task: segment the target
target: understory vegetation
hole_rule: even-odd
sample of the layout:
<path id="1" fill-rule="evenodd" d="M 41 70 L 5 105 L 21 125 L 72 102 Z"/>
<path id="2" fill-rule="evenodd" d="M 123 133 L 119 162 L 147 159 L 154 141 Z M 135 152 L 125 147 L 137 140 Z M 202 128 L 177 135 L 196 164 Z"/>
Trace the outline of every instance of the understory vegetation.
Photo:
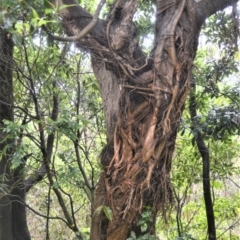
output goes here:
<path id="1" fill-rule="evenodd" d="M 103 110 L 104 106 L 98 83 L 91 65 L 92 61 L 89 52 L 78 47 L 72 42 L 56 41 L 49 32 L 60 35 L 63 31 L 58 13 L 69 6 L 64 5 L 59 9 L 48 1 L 30 1 L 4 1 L 0 10 L 0 31 L 7 31 L 14 44 L 14 51 L 12 60 L 13 98 L 14 119 L 2 119 L 1 126 L 2 142 L 7 140 L 11 141 L 0 150 L 1 158 L 11 150 L 10 167 L 9 173 L 1 172 L 0 179 L 0 198 L 11 193 L 15 183 L 10 187 L 6 181 L 8 174 L 19 172 L 23 181 L 22 186 L 26 192 L 26 200 L 16 199 L 27 208 L 27 224 L 32 240 L 49 239 L 59 240 L 90 239 L 92 217 L 101 212 L 111 222 L 114 218 L 114 212 L 109 205 L 94 206 L 95 194 L 99 179 L 111 162 L 109 139 L 107 139 L 107 125 Z M 190 89 L 178 127 L 174 153 L 172 157 L 171 172 L 164 179 L 156 174 L 153 179 L 158 184 L 165 184 L 168 194 L 164 193 L 156 202 L 161 205 L 160 199 L 167 204 L 160 206 L 161 212 L 156 215 L 152 214 L 154 206 L 144 206 L 137 221 L 138 230 L 132 228 L 127 240 L 134 239 L 202 240 L 207 239 L 208 223 L 207 219 L 208 205 L 204 196 L 206 180 L 210 180 L 211 195 L 217 239 L 226 240 L 235 240 L 240 239 L 240 115 L 240 68 L 238 10 L 236 5 L 211 16 L 205 23 L 200 35 L 198 49 L 194 63 Z M 141 0 L 134 19 L 137 30 L 137 37 L 146 54 L 150 59 L 154 30 L 154 13 L 156 9 L 154 2 Z M 78 2 L 90 13 L 94 13 L 98 1 L 86 1 L 82 0 Z M 138 113 L 139 124 L 143 124 L 145 117 L 153 110 L 143 104 L 147 110 Z M 101 17 L 105 18 L 110 10 L 112 1 L 108 1 L 101 13 Z M 132 127 L 135 131 L 132 138 L 138 138 L 141 134 L 132 122 Z M 132 181 L 127 183 L 131 203 Z M 139 94 L 145 99 L 146 90 L 138 88 Z M 130 99 L 135 89 L 128 85 Z M 129 203 L 122 213 L 126 217 Z M 144 190 L 142 194 L 149 195 L 148 191 Z M 157 234 L 152 234 L 150 229 L 154 229 Z M 204 158 L 204 153 L 208 153 L 208 158 Z M 148 96 L 154 93 L 147 92 Z"/>

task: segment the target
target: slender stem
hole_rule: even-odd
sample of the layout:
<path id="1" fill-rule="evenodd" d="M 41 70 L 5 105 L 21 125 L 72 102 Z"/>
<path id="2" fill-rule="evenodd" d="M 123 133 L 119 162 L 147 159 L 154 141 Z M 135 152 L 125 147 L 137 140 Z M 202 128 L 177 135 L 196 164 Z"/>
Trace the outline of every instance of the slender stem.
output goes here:
<path id="1" fill-rule="evenodd" d="M 194 129 L 194 131 L 197 131 L 195 137 L 195 139 L 197 146 L 202 158 L 203 170 L 202 169 L 203 187 L 203 193 L 205 204 L 206 213 L 208 228 L 208 239 L 211 240 L 216 240 L 215 215 L 214 217 L 214 214 L 213 205 L 211 193 L 210 180 L 210 163 L 209 150 L 204 141 L 204 139 L 200 131 Z M 190 113 L 192 122 L 197 115 L 196 104 L 196 96 L 195 98 L 196 85 L 194 84 L 193 83 L 192 90 L 190 93 Z"/>
<path id="2" fill-rule="evenodd" d="M 46 240 L 50 240 L 49 229 L 49 223 L 50 207 L 50 203 L 51 205 L 50 200 L 51 189 L 50 185 L 48 189 L 47 202 L 47 211 L 46 226 Z"/>

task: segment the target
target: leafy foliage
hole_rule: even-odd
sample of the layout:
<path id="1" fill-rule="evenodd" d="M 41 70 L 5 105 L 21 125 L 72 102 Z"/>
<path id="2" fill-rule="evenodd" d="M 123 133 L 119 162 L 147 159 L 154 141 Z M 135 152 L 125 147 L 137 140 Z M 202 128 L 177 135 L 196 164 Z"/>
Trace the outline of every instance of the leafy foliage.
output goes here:
<path id="1" fill-rule="evenodd" d="M 149 225 L 153 224 L 152 211 L 150 207 L 145 207 L 144 211 L 142 212 L 141 217 L 137 225 L 140 226 L 141 231 L 142 235 L 140 237 L 136 237 L 136 236 L 135 232 L 131 231 L 130 236 L 127 240 L 154 240 L 158 239 L 154 236 L 147 233 L 147 228 L 148 230 Z"/>
<path id="2" fill-rule="evenodd" d="M 40 27 L 44 25 L 57 34 L 62 33 L 57 14 L 59 10 L 48 1 L 38 0 L 35 1 L 3 1 L 0 13 L 0 26 L 11 34 L 15 44 L 14 61 L 14 108 L 15 122 L 4 120 L 6 137 L 17 140 L 11 160 L 11 171 L 21 168 L 26 179 L 34 175 L 41 167 L 43 160 L 42 145 L 52 133 L 55 137 L 50 164 L 50 172 L 53 177 L 53 183 L 44 175 L 43 180 L 32 188 L 27 196 L 28 217 L 31 234 L 43 238 L 48 235 L 53 239 L 78 239 L 80 233 L 85 239 L 89 239 L 89 226 L 91 221 L 93 193 L 98 175 L 101 170 L 98 161 L 99 154 L 105 143 L 105 125 L 98 85 L 91 71 L 89 56 L 76 50 L 72 44 L 64 45 L 51 40 Z M 207 22 L 203 32 L 210 44 L 206 47 L 202 47 L 198 52 L 193 80 L 197 85 L 196 95 L 198 115 L 191 121 L 187 107 L 182 118 L 172 170 L 172 183 L 174 191 L 175 205 L 167 224 L 162 219 L 157 222 L 157 230 L 159 237 L 182 240 L 205 239 L 207 225 L 202 196 L 202 168 L 200 155 L 192 138 L 199 132 L 202 133 L 211 153 L 211 182 L 214 199 L 214 208 L 218 234 L 221 239 L 238 239 L 239 231 L 239 187 L 238 177 L 240 173 L 239 164 L 239 144 L 240 102 L 239 61 L 236 51 L 236 23 L 232 21 L 232 15 L 223 12 L 212 16 Z M 142 0 L 135 21 L 142 44 L 152 38 L 154 2 Z M 138 223 L 143 236 L 137 237 L 133 231 L 128 239 L 157 239 L 146 231 L 152 223 L 151 209 L 146 208 Z M 61 192 L 66 208 L 75 220 L 74 226 L 67 225 L 62 207 L 58 198 L 54 193 L 54 188 Z M 79 2 L 91 12 L 95 9 L 96 1 L 83 1 Z M 103 212 L 111 222 L 113 214 L 108 206 L 103 206 L 98 210 Z M 58 100 L 58 117 L 53 120 L 54 98 Z M 8 190 L 5 184 L 1 184 L 0 189 L 4 194 Z M 110 9 L 112 1 L 108 1 L 106 12 Z M 78 231 L 71 231 L 75 225 L 79 226 Z M 1 154 L 6 154 L 7 148 L 1 150 Z M 2 183 L 7 176 L 0 176 Z M 25 156 L 31 156 L 25 161 Z M 40 139 L 43 132 L 44 138 Z"/>

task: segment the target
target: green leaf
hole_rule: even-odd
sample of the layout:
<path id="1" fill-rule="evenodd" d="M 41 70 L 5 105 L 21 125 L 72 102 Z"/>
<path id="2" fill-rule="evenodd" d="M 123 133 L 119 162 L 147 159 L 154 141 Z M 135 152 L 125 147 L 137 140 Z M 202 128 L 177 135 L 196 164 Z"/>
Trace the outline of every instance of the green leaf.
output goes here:
<path id="1" fill-rule="evenodd" d="M 55 181 L 52 186 L 53 188 L 58 189 L 59 189 L 59 185 L 57 181 Z"/>
<path id="2" fill-rule="evenodd" d="M 45 14 L 53 14 L 54 12 L 54 10 L 50 8 L 48 8 L 44 10 Z"/>
<path id="3" fill-rule="evenodd" d="M 147 229 L 147 224 L 143 224 L 142 226 L 141 224 L 141 232 L 144 233 Z"/>
<path id="4" fill-rule="evenodd" d="M 75 4 L 68 4 L 70 5 L 63 4 L 63 5 L 59 7 L 59 11 L 66 8 L 74 6 L 78 6 Z"/>
<path id="5" fill-rule="evenodd" d="M 52 23 L 56 21 L 49 21 L 44 19 L 40 19 L 38 22 L 38 26 L 40 27 L 47 24 L 48 23 L 52 22 Z"/>
<path id="6" fill-rule="evenodd" d="M 108 220 L 112 221 L 113 217 L 112 211 L 108 206 L 104 206 L 103 209 L 103 210 L 105 214 L 108 219 Z"/>
<path id="7" fill-rule="evenodd" d="M 22 36 L 21 36 L 18 34 L 12 34 L 12 39 L 15 45 L 19 47 L 23 46 L 22 45 Z"/>
<path id="8" fill-rule="evenodd" d="M 100 206 L 95 210 L 94 215 L 97 214 L 101 214 L 99 213 L 103 211 L 106 216 L 108 219 L 108 220 L 112 221 L 113 217 L 112 210 L 107 206 Z"/>
<path id="9" fill-rule="evenodd" d="M 135 232 L 131 231 L 131 235 L 130 233 L 131 238 L 135 240 L 136 238 L 137 240 Z"/>
<path id="10" fill-rule="evenodd" d="M 39 19 L 39 18 L 38 14 L 34 8 L 32 8 L 32 17 L 35 19 Z"/>

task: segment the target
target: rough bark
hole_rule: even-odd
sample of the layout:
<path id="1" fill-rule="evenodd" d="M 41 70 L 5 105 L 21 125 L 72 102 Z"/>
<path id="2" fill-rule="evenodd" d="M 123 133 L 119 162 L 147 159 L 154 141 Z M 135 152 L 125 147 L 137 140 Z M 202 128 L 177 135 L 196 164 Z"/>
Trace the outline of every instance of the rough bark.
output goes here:
<path id="1" fill-rule="evenodd" d="M 104 111 L 106 118 L 108 143 L 101 156 L 103 169 L 96 192 L 95 208 L 105 205 L 109 206 L 113 213 L 113 221 L 108 221 L 103 213 L 93 215 L 91 238 L 93 240 L 101 239 L 116 240 L 126 239 L 131 229 L 138 235 L 142 235 L 137 225 L 140 214 L 145 206 L 151 206 L 154 218 L 159 210 L 164 215 L 167 205 L 171 202 L 172 196 L 169 174 L 171 169 L 171 161 L 179 122 L 190 87 L 191 74 L 194 59 L 197 48 L 197 41 L 201 25 L 208 16 L 236 1 L 223 1 L 218 0 L 213 3 L 206 1 L 180 0 L 156 1 L 155 46 L 149 59 L 145 56 L 139 47 L 136 38 L 136 30 L 132 19 L 137 6 L 137 0 L 118 0 L 114 3 L 106 21 L 99 20 L 96 27 L 81 40 L 76 43 L 79 47 L 88 50 L 91 54 L 93 67 L 96 78 L 98 79 L 103 100 Z M 84 26 L 91 21 L 91 16 L 79 6 L 66 8 L 60 13 L 65 31 L 70 36 L 78 34 Z M 57 4 L 74 4 L 75 0 L 60 0 Z M 149 228 L 148 232 L 154 235 L 154 228 Z M 206 4 L 209 4 L 209 9 L 205 10 Z"/>
<path id="2" fill-rule="evenodd" d="M 233 4 L 238 2 L 238 0 L 216 0 L 212 1 L 208 0 L 203 0 L 199 1 L 196 1 L 194 5 L 194 7 L 196 10 L 196 19 L 198 20 L 199 24 L 201 24 L 210 16 L 218 11 L 222 10 L 227 7 L 232 5 Z"/>
<path id="3" fill-rule="evenodd" d="M 0 192 L 0 240 L 26 240 L 30 239 L 26 219 L 26 214 L 25 207 L 23 203 L 25 199 L 25 190 L 23 186 L 23 176 L 20 168 L 13 171 L 10 170 L 11 158 L 14 151 L 14 139 L 6 138 L 6 135 L 3 131 L 4 126 L 3 119 L 13 121 L 13 89 L 12 76 L 13 44 L 10 35 L 4 31 L 0 29 L 0 104 L 0 149 L 2 152 L 0 163 L 1 189 Z M 5 153 L 4 149 L 7 149 Z"/>

